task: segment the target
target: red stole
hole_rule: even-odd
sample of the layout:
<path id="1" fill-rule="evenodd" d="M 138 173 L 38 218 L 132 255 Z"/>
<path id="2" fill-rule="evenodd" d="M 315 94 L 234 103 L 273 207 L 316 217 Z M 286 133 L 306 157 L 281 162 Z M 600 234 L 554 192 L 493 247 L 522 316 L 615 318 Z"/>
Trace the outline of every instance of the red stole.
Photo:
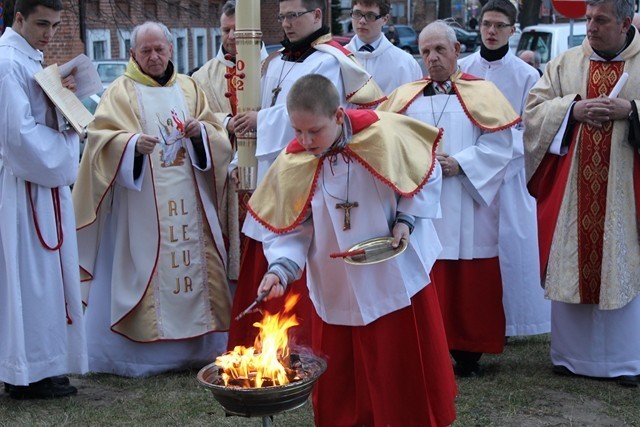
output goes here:
<path id="1" fill-rule="evenodd" d="M 613 127 L 613 121 L 604 122 L 602 129 L 587 124 L 582 126 L 579 137 L 580 144 L 577 146 L 578 176 L 577 192 L 578 196 L 578 240 L 579 282 L 581 304 L 599 304 L 602 263 L 602 256 L 608 180 Z M 591 61 L 587 91 L 587 98 L 591 99 L 609 93 L 622 74 L 624 66 L 623 61 L 613 62 Z"/>

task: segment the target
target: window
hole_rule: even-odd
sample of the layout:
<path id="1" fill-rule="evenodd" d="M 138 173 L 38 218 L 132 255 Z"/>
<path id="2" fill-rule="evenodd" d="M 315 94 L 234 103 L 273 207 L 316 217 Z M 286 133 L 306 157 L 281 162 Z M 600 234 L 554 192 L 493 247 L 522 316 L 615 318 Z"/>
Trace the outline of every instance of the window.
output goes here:
<path id="1" fill-rule="evenodd" d="M 96 59 L 106 59 L 106 45 L 105 41 L 101 40 L 99 41 L 94 41 L 92 46 L 93 52 L 93 58 Z"/>
<path id="2" fill-rule="evenodd" d="M 92 60 L 101 59 L 111 59 L 111 39 L 110 30 L 104 29 L 91 29 L 87 31 L 86 40 L 87 54 Z"/>
<path id="3" fill-rule="evenodd" d="M 128 58 L 130 50 L 131 44 L 131 31 L 127 30 L 118 30 L 119 54 L 119 58 Z"/>
<path id="4" fill-rule="evenodd" d="M 188 44 L 187 30 L 185 29 L 175 29 L 171 30 L 173 37 L 174 44 L 173 59 L 174 64 L 176 67 L 178 72 L 185 74 L 189 71 Z"/>
<path id="5" fill-rule="evenodd" d="M 192 28 L 193 56 L 193 64 L 194 68 L 202 66 L 208 60 L 208 56 L 206 38 L 207 32 L 205 28 Z"/>
<path id="6" fill-rule="evenodd" d="M 221 29 L 219 28 L 213 28 L 211 31 L 211 36 L 212 56 L 218 55 L 217 54 L 221 44 Z"/>

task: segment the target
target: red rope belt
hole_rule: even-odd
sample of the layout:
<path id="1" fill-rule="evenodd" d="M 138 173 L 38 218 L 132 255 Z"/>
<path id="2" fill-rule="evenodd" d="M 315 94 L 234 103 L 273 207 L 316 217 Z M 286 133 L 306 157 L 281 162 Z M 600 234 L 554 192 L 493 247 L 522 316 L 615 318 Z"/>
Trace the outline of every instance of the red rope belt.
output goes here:
<path id="1" fill-rule="evenodd" d="M 38 237 L 43 247 L 49 250 L 54 251 L 59 250 L 63 243 L 63 233 L 61 215 L 60 197 L 58 188 L 52 188 L 51 191 L 54 208 L 54 212 L 58 241 L 55 246 L 50 246 L 45 241 L 42 235 L 34 205 L 34 204 L 31 192 L 31 183 L 27 181 L 27 191 L 29 195 L 29 200 L 35 227 Z"/>

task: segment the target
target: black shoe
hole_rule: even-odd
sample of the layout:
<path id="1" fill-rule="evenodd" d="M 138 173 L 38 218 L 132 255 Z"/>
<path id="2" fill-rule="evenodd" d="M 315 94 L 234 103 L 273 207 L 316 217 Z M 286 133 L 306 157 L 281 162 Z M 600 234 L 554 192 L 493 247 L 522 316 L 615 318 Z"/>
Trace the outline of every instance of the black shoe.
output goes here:
<path id="1" fill-rule="evenodd" d="M 10 386 L 9 389 L 10 397 L 17 400 L 32 399 L 46 399 L 64 397 L 73 395 L 77 393 L 77 388 L 68 384 L 60 384 L 56 382 L 65 381 L 58 378 L 58 379 L 47 378 L 27 386 Z"/>
<path id="2" fill-rule="evenodd" d="M 640 384 L 640 375 L 635 376 L 627 375 L 623 375 L 625 376 L 620 376 L 615 378 L 616 382 L 621 386 L 630 388 L 634 388 L 639 386 Z"/>
<path id="3" fill-rule="evenodd" d="M 69 385 L 70 383 L 70 381 L 68 377 L 60 375 L 61 376 L 57 376 L 51 377 L 50 378 L 54 384 L 59 385 Z"/>
<path id="4" fill-rule="evenodd" d="M 564 376 L 573 377 L 578 375 L 576 374 L 571 371 L 566 367 L 561 365 L 554 365 L 552 369 L 552 372 L 557 375 Z"/>
<path id="5" fill-rule="evenodd" d="M 473 378 L 482 376 L 482 371 L 479 364 L 476 362 L 467 362 L 463 363 L 458 361 L 454 367 L 454 372 L 457 377 L 466 378 Z"/>
<path id="6" fill-rule="evenodd" d="M 53 376 L 55 377 L 50 377 L 51 381 L 55 384 L 64 386 L 65 385 L 69 385 L 70 383 L 69 378 L 65 376 Z M 4 383 L 4 392 L 9 393 L 12 386 L 12 385 L 8 383 Z"/>

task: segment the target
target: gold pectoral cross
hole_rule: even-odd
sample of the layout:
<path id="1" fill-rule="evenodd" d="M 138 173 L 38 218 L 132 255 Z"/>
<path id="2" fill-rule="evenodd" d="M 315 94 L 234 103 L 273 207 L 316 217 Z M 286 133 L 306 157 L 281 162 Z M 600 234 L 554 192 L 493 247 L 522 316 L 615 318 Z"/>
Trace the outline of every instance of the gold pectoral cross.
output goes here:
<path id="1" fill-rule="evenodd" d="M 282 89 L 279 85 L 272 90 L 273 97 L 272 95 L 271 106 L 272 108 L 275 104 L 277 100 L 279 94 L 282 90 Z"/>
<path id="2" fill-rule="evenodd" d="M 350 211 L 351 209 L 359 206 L 357 202 L 343 202 L 345 203 L 340 203 L 336 204 L 336 209 L 343 209 L 344 211 L 344 217 L 343 230 L 348 230 L 351 228 Z"/>

